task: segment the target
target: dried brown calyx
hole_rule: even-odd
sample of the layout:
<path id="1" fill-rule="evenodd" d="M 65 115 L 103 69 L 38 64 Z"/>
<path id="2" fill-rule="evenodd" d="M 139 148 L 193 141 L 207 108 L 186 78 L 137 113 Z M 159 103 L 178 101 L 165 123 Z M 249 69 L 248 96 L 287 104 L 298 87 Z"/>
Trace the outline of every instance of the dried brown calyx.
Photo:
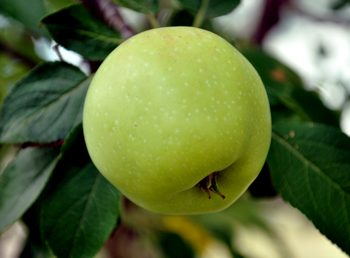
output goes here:
<path id="1" fill-rule="evenodd" d="M 218 172 L 214 172 L 204 178 L 197 184 L 202 190 L 206 192 L 210 200 L 211 198 L 211 192 L 212 192 L 219 195 L 222 199 L 225 199 L 225 197 L 219 190 L 217 184 L 217 180 Z"/>

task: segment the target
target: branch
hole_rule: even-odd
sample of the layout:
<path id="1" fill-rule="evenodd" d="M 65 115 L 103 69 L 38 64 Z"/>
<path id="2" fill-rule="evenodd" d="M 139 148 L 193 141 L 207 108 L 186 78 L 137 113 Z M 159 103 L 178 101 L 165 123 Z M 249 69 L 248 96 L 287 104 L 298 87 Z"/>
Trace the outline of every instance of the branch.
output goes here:
<path id="1" fill-rule="evenodd" d="M 21 147 L 23 149 L 29 147 L 55 147 L 62 146 L 64 142 L 64 140 L 59 140 L 59 141 L 47 143 L 41 143 L 27 142 L 22 144 Z"/>
<path id="2" fill-rule="evenodd" d="M 281 8 L 290 2 L 290 0 L 265 0 L 264 8 L 261 20 L 253 38 L 253 40 L 256 44 L 261 45 L 265 37 L 270 30 L 272 28 L 279 22 L 280 18 L 280 12 Z"/>
<path id="3" fill-rule="evenodd" d="M 35 67 L 38 63 L 20 53 L 13 49 L 9 46 L 3 43 L 0 43 L 0 51 L 7 53 L 9 55 L 14 58 L 19 59 L 27 66 L 31 69 Z"/>
<path id="4" fill-rule="evenodd" d="M 117 31 L 119 31 L 123 37 L 123 38 L 127 39 L 137 34 L 128 24 L 126 24 L 118 9 L 120 8 L 115 4 L 107 0 L 78 0 L 83 3 L 86 8 L 95 12 L 111 27 Z"/>

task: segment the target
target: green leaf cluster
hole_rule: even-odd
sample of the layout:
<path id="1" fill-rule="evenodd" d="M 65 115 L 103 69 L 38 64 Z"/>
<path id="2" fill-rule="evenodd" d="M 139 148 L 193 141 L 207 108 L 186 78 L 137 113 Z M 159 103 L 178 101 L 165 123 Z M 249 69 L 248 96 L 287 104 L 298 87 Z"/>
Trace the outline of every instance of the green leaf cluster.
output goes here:
<path id="1" fill-rule="evenodd" d="M 133 206 L 97 171 L 90 159 L 85 146 L 81 123 L 84 99 L 95 69 L 108 55 L 115 48 L 135 32 L 118 14 L 120 6 L 137 12 L 149 19 L 148 26 L 194 25 L 215 31 L 211 25 L 211 19 L 231 12 L 240 4 L 240 0 L 180 0 L 174 5 L 155 0 L 119 0 L 83 1 L 76 3 L 70 0 L 32 0 L 0 0 L 0 12 L 8 17 L 9 25 L 0 29 L 0 46 L 12 46 L 11 51 L 21 56 L 20 61 L 5 52 L 0 54 L 0 101 L 6 95 L 2 103 L 0 122 L 0 160 L 4 161 L 1 150 L 11 145 L 16 147 L 15 157 L 0 174 L 0 232 L 4 230 L 21 218 L 30 230 L 29 236 L 42 244 L 29 240 L 23 254 L 31 248 L 39 248 L 38 254 L 44 252 L 47 257 L 52 253 L 58 257 L 93 257 L 104 246 L 108 246 L 111 240 L 123 247 L 123 239 L 129 237 L 130 242 L 139 246 L 141 250 L 159 253 L 165 257 L 195 257 L 195 248 L 178 232 L 172 232 L 158 225 L 161 218 Z M 350 255 L 350 187 L 350 139 L 339 130 L 339 115 L 325 107 L 317 94 L 306 90 L 300 78 L 289 68 L 260 49 L 248 45 L 240 50 L 257 70 L 266 88 L 272 113 L 273 131 L 270 150 L 265 168 L 276 189 L 285 200 L 305 214 L 319 230 L 344 251 Z M 232 244 L 236 231 L 230 226 L 232 219 L 261 228 L 280 246 L 279 237 L 264 223 L 253 203 L 242 198 L 233 208 L 221 213 L 195 217 L 196 222 L 206 228 L 210 234 L 226 245 L 233 257 L 244 257 L 238 248 Z M 35 52 L 31 38 L 39 36 L 52 39 L 60 45 L 81 55 L 91 72 L 87 75 L 78 68 L 64 61 L 43 62 Z M 159 21 L 156 16 L 170 6 L 174 9 L 170 18 Z M 107 16 L 101 3 L 105 3 L 114 10 L 112 19 Z M 338 6 L 343 6 L 349 1 L 338 1 Z M 284 249 L 282 257 L 289 257 Z"/>

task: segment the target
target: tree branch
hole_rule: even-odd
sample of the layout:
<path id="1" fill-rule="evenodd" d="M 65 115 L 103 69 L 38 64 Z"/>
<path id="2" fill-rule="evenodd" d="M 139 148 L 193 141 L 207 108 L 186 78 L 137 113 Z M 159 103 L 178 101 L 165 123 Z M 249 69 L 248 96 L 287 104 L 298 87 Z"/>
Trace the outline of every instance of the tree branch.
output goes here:
<path id="1" fill-rule="evenodd" d="M 280 18 L 280 9 L 284 6 L 289 3 L 290 0 L 265 0 L 264 8 L 261 20 L 253 38 L 253 40 L 256 44 L 260 45 L 262 44 L 265 37 L 270 30 L 272 28 L 279 22 Z"/>
<path id="2" fill-rule="evenodd" d="M 0 43 L 0 51 L 7 53 L 10 56 L 14 58 L 19 59 L 27 66 L 31 69 L 35 67 L 38 63 L 29 58 L 25 56 L 13 49 L 9 46 L 3 43 Z"/>
<path id="3" fill-rule="evenodd" d="M 126 24 L 118 9 L 119 7 L 115 4 L 107 0 L 78 0 L 83 3 L 86 8 L 95 12 L 111 27 L 117 31 L 119 31 L 123 37 L 123 38 L 127 39 L 135 35 L 137 33 L 127 24 Z"/>

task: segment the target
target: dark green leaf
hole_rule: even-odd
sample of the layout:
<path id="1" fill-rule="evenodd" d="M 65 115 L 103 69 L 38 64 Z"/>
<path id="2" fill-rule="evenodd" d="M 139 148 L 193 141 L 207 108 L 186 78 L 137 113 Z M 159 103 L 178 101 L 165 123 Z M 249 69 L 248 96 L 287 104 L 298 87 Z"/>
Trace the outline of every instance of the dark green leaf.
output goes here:
<path id="1" fill-rule="evenodd" d="M 17 83 L 5 99 L 2 108 L 2 115 L 0 123 L 0 135 L 2 143 L 15 143 L 32 142 L 41 143 L 54 142 L 65 138 L 71 129 L 76 125 L 82 121 L 82 113 L 85 97 L 90 81 L 77 67 L 61 62 L 48 62 L 41 65 L 32 70 L 27 76 Z"/>
<path id="2" fill-rule="evenodd" d="M 80 54 L 87 59 L 92 60 L 104 60 L 110 52 L 116 48 L 123 40 L 121 37 L 120 33 L 114 30 L 105 23 L 93 12 L 84 8 L 83 4 L 76 4 L 63 9 L 44 18 L 41 22 L 47 29 L 55 41 L 66 48 L 74 51 Z"/>
<path id="3" fill-rule="evenodd" d="M 134 11 L 148 14 L 152 14 L 156 13 L 159 9 L 159 4 L 157 0 L 110 0 L 120 5 L 121 6 L 134 10 Z"/>
<path id="4" fill-rule="evenodd" d="M 253 182 L 248 188 L 249 191 L 252 196 L 256 198 L 269 198 L 274 197 L 278 194 L 272 184 L 272 181 L 270 171 L 268 166 L 266 162 L 265 163 L 262 169 L 257 177 Z"/>
<path id="5" fill-rule="evenodd" d="M 293 122 L 301 122 L 301 118 L 294 112 L 293 111 L 282 104 L 277 104 L 279 105 L 270 106 L 271 108 L 271 112 L 272 124 L 284 123 Z"/>
<path id="6" fill-rule="evenodd" d="M 177 257 L 186 258 L 194 258 L 195 256 L 194 250 L 190 247 L 190 245 L 183 240 L 180 236 L 174 233 L 163 233 L 160 239 L 160 245 L 162 250 L 166 256 L 168 258 L 179 258 Z"/>
<path id="7" fill-rule="evenodd" d="M 79 125 L 67 139 L 65 144 L 67 144 L 62 158 L 58 163 L 45 193 L 45 197 L 42 204 L 41 221 L 41 229 L 42 235 L 45 240 L 57 257 L 93 257 L 100 249 L 116 224 L 119 216 L 119 211 L 120 195 L 117 189 L 104 178 L 95 167 L 89 158 L 84 141 L 81 125 Z"/>
<path id="8" fill-rule="evenodd" d="M 77 142 L 82 145 L 83 145 L 84 138 L 83 140 L 82 137 L 82 123 L 79 123 L 78 125 L 73 128 L 69 134 L 69 135 L 66 140 L 61 147 L 61 153 L 64 155 L 69 154 L 69 151 L 74 148 L 74 144 L 78 143 Z M 84 157 L 86 158 L 82 159 L 84 162 L 88 162 L 89 160 L 89 157 Z M 88 160 L 88 161 L 84 161 L 84 160 Z M 86 154 L 85 156 L 87 156 Z M 84 150 L 85 152 L 85 149 Z"/>
<path id="9" fill-rule="evenodd" d="M 207 9 L 205 13 L 205 17 L 209 19 L 224 15 L 225 15 L 231 12 L 240 4 L 240 0 L 209 0 L 209 4 Z M 204 0 L 179 0 L 183 7 L 193 13 L 196 14 L 200 8 L 203 1 Z"/>
<path id="10" fill-rule="evenodd" d="M 195 18 L 189 11 L 185 10 L 178 10 L 178 11 L 174 13 L 173 17 L 169 20 L 169 26 L 192 26 Z M 213 25 L 211 20 L 204 20 L 201 26 L 201 28 L 209 31 L 214 31 Z"/>
<path id="11" fill-rule="evenodd" d="M 43 240 L 41 236 L 40 229 L 40 217 L 41 203 L 44 194 L 42 193 L 32 206 L 28 209 L 22 217 L 22 222 L 26 225 L 27 236 L 26 243 L 23 249 L 19 258 L 55 258 L 51 251 Z"/>
<path id="12" fill-rule="evenodd" d="M 194 20 L 194 16 L 189 12 L 186 10 L 178 10 L 173 16 L 171 22 L 171 26 L 192 26 Z"/>
<path id="13" fill-rule="evenodd" d="M 350 172 L 350 138 L 345 135 L 338 129 L 324 125 L 314 124 L 287 124 L 282 126 L 274 127 L 271 146 L 268 158 L 268 164 L 271 170 L 274 183 L 277 189 L 282 195 L 284 199 L 288 201 L 306 215 L 315 225 L 319 230 L 350 255 Z"/>
<path id="14" fill-rule="evenodd" d="M 336 0 L 332 2 L 331 8 L 334 10 L 339 10 L 345 7 L 346 5 L 350 4 L 350 0 Z"/>
<path id="15" fill-rule="evenodd" d="M 10 163 L 3 173 L 1 174 L 0 181 L 0 232 L 2 231 L 19 219 L 23 214 L 33 203 L 42 191 L 50 176 L 59 154 L 59 149 L 55 148 L 28 148 L 20 151 L 14 162 Z"/>
<path id="16" fill-rule="evenodd" d="M 300 109 L 304 111 L 311 121 L 318 123 L 322 123 L 334 126 L 339 126 L 339 118 L 336 113 L 330 110 L 324 106 L 322 102 L 318 96 L 315 92 L 308 91 L 301 87 L 295 87 L 292 92 L 291 95 L 292 98 L 300 108 Z"/>
<path id="17" fill-rule="evenodd" d="M 266 88 L 272 111 L 276 108 L 279 112 L 281 104 L 299 116 L 304 121 L 311 121 L 335 126 L 339 126 L 339 119 L 336 114 L 324 106 L 319 97 L 313 92 L 308 91 L 304 89 L 301 79 L 290 69 L 275 59 L 260 50 L 252 48 L 250 48 L 243 51 L 243 55 L 249 60 L 258 72 Z"/>

